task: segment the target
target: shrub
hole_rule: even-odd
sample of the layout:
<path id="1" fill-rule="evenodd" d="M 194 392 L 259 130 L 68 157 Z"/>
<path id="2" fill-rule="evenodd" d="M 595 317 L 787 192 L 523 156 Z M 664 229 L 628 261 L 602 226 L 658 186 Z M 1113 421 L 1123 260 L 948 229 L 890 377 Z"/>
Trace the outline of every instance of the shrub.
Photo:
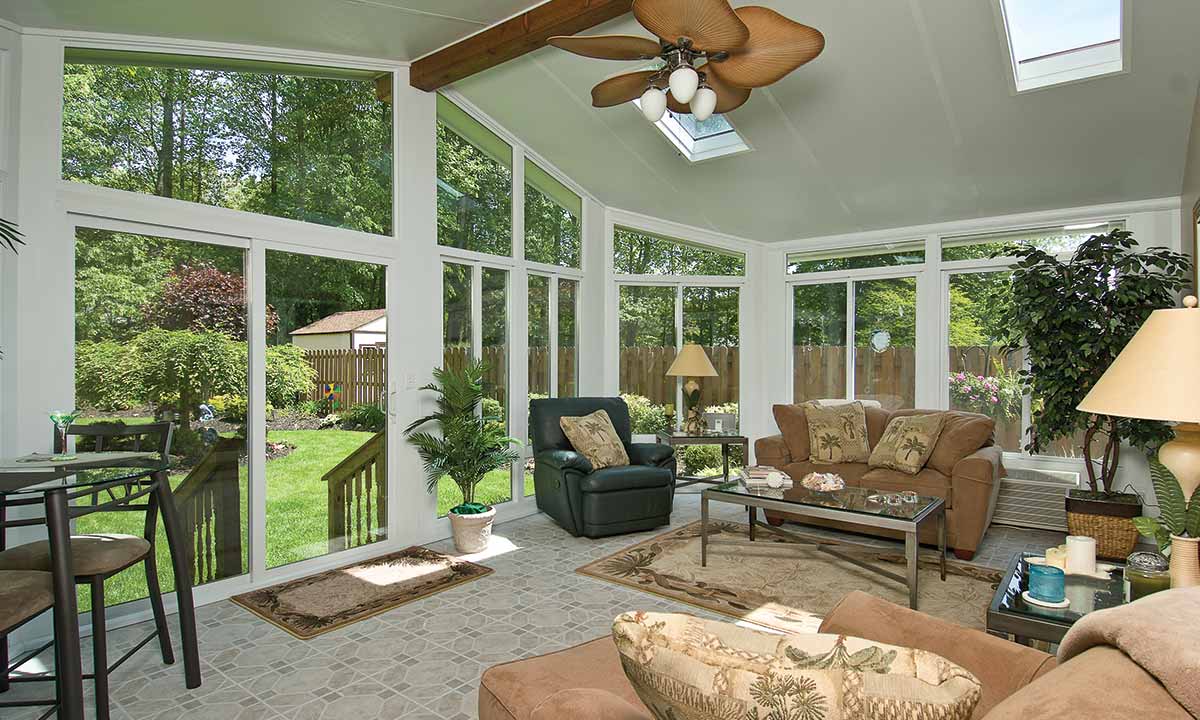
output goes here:
<path id="1" fill-rule="evenodd" d="M 247 316 L 245 282 L 241 275 L 222 271 L 208 264 L 200 264 L 193 266 L 182 266 L 170 272 L 163 285 L 160 298 L 147 309 L 147 316 L 150 321 L 163 328 L 199 332 L 219 332 L 239 341 L 245 341 Z M 278 314 L 268 305 L 266 312 L 266 331 L 268 335 L 274 333 L 278 325 Z"/>
<path id="2" fill-rule="evenodd" d="M 297 403 L 292 410 L 298 414 L 309 417 L 322 417 L 328 414 L 329 408 L 327 402 L 319 400 L 304 399 Z"/>
<path id="3" fill-rule="evenodd" d="M 673 424 L 673 417 L 664 406 L 652 404 L 648 398 L 638 395 L 626 394 L 621 396 L 629 407 L 633 434 L 655 434 L 660 431 L 670 429 Z"/>
<path id="4" fill-rule="evenodd" d="M 368 404 L 360 404 L 354 406 L 342 415 L 344 429 L 352 430 L 360 430 L 378 433 L 384 430 L 387 420 L 387 413 L 376 405 Z"/>
<path id="5" fill-rule="evenodd" d="M 76 362 L 75 366 L 76 396 L 84 404 L 106 411 L 124 410 L 136 407 L 143 402 L 144 390 L 141 364 L 134 347 L 128 344 L 111 341 L 85 342 L 76 344 Z"/>
<path id="6" fill-rule="evenodd" d="M 961 372 L 950 373 L 949 382 L 952 406 L 957 409 L 980 413 L 999 421 L 1019 418 L 1022 410 L 1023 389 L 1017 373 L 1002 371 L 995 376 L 985 376 Z"/>
<path id="7" fill-rule="evenodd" d="M 677 460 L 683 467 L 679 472 L 691 475 L 703 474 L 705 470 L 715 470 L 719 472 L 723 468 L 721 448 L 715 445 L 691 445 L 677 448 Z M 730 447 L 730 467 L 742 466 L 744 462 L 742 447 Z"/>
<path id="8" fill-rule="evenodd" d="M 245 423 L 248 410 L 248 400 L 245 395 L 235 394 L 226 394 L 211 397 L 208 403 L 218 417 L 232 423 Z"/>
<path id="9" fill-rule="evenodd" d="M 281 408 L 295 406 L 299 398 L 311 393 L 316 377 L 316 372 L 305 358 L 304 350 L 294 344 L 267 346 L 265 359 L 266 386 L 267 402 L 272 406 Z"/>
<path id="10" fill-rule="evenodd" d="M 246 346 L 220 333 L 210 332 L 173 331 L 154 329 L 140 334 L 134 341 L 144 380 L 146 400 L 160 409 L 172 407 L 189 419 L 196 414 L 198 405 L 216 395 L 237 394 L 244 391 L 246 386 Z"/>

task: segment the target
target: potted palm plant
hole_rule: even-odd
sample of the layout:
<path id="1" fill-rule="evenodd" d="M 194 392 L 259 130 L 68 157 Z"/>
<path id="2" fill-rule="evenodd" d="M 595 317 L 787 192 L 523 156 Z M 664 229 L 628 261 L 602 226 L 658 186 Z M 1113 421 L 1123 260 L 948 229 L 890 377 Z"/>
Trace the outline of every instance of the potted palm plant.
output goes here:
<path id="1" fill-rule="evenodd" d="M 461 491 L 463 502 L 448 511 L 456 547 L 462 553 L 480 552 L 488 546 L 495 508 L 476 502 L 476 487 L 488 472 L 511 466 L 520 456 L 513 446 L 521 442 L 506 435 L 500 417 L 482 415 L 483 379 L 486 367 L 482 361 L 474 361 L 461 368 L 439 368 L 434 370 L 435 382 L 420 388 L 437 393 L 437 411 L 415 421 L 405 430 L 408 442 L 416 448 L 424 464 L 429 492 L 436 493 L 442 478 L 449 477 Z M 418 429 L 437 424 L 441 433 Z"/>
<path id="2" fill-rule="evenodd" d="M 1155 458 L 1150 459 L 1151 475 L 1160 513 L 1159 517 L 1140 516 L 1133 518 L 1133 522 L 1141 534 L 1155 541 L 1163 554 L 1169 554 L 1172 587 L 1190 587 L 1200 584 L 1200 552 L 1200 488 L 1194 491 L 1190 498 L 1186 497 L 1175 475 Z"/>

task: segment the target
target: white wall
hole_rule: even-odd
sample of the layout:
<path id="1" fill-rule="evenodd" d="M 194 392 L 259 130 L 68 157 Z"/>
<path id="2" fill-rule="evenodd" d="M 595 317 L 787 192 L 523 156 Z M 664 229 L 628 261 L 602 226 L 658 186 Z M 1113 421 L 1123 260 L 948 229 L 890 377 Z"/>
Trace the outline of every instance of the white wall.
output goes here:
<path id="1" fill-rule="evenodd" d="M 352 345 L 350 332 L 342 333 L 303 334 L 291 336 L 291 344 L 306 350 L 350 350 Z"/>

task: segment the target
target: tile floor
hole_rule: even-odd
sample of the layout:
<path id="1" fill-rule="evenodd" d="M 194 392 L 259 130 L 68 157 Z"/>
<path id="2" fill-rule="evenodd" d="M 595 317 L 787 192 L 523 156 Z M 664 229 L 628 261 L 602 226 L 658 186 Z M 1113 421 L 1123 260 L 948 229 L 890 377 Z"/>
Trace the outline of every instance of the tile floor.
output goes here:
<path id="1" fill-rule="evenodd" d="M 204 684 L 191 692 L 184 687 L 181 664 L 165 667 L 154 649 L 144 648 L 112 676 L 112 720 L 248 720 L 294 718 L 301 720 L 427 720 L 435 718 L 470 720 L 476 717 L 478 676 L 491 664 L 556 650 L 606 634 L 615 615 L 630 609 L 708 614 L 701 610 L 576 574 L 574 568 L 664 530 L 599 540 L 572 538 L 546 517 L 539 515 L 496 526 L 495 533 L 515 549 L 480 561 L 496 571 L 486 577 L 307 641 L 300 641 L 227 601 L 197 609 Z M 1063 534 L 993 527 L 976 557 L 978 563 L 1002 567 L 1017 550 L 1043 548 L 1062 541 Z M 673 528 L 699 518 L 698 495 L 681 491 L 674 506 Z M 114 658 L 149 632 L 143 625 L 110 632 L 110 654 Z M 743 509 L 718 503 L 711 505 L 714 517 L 743 520 Z M 38 717 L 40 711 L 3 709 L 0 717 L 21 720 Z M 452 553 L 451 542 L 433 543 L 432 548 Z M 31 695 L 31 685 L 20 685 L 11 694 Z M 91 644 L 84 639 L 85 659 Z"/>

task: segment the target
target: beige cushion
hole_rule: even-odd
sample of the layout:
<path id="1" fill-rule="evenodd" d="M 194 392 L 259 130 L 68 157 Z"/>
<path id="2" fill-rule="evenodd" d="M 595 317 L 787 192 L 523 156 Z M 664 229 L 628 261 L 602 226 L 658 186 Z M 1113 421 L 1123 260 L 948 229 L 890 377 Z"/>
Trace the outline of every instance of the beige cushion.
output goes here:
<path id="1" fill-rule="evenodd" d="M 932 453 L 942 429 L 945 418 L 942 413 L 937 414 L 894 417 L 889 423 L 882 438 L 871 453 L 868 463 L 872 468 L 887 468 L 915 475 L 922 469 Z"/>
<path id="2" fill-rule="evenodd" d="M 799 462 L 808 461 L 810 453 L 810 442 L 808 426 L 804 405 L 798 404 L 774 404 L 773 409 L 773 414 L 792 461 Z"/>
<path id="3" fill-rule="evenodd" d="M 0 632 L 7 632 L 53 606 L 53 586 L 51 574 L 47 572 L 15 570 L 13 571 L 0 571 Z"/>
<path id="4" fill-rule="evenodd" d="M 585 456 L 594 468 L 598 470 L 606 467 L 627 466 L 630 462 L 627 452 L 606 411 L 602 409 L 581 417 L 560 417 L 559 422 L 561 428 L 575 450 Z"/>
<path id="5" fill-rule="evenodd" d="M 819 464 L 866 462 L 871 454 L 868 443 L 866 418 L 863 406 L 856 402 L 825 408 L 812 403 L 804 405 L 809 433 L 811 462 Z"/>
<path id="6" fill-rule="evenodd" d="M 613 633 L 624 671 L 638 695 L 656 718 L 722 718 L 741 719 L 766 718 L 848 720 L 917 718 L 968 720 L 981 695 L 980 683 L 969 672 L 932 653 L 840 635 L 778 635 L 681 614 L 624 613 L 614 621 Z"/>
<path id="7" fill-rule="evenodd" d="M 150 543 L 141 537 L 117 534 L 96 534 L 70 537 L 74 577 L 106 576 L 116 572 L 144 558 L 150 552 Z M 0 570 L 28 570 L 49 571 L 51 567 L 49 543 L 43 540 L 16 547 L 0 553 Z"/>
<path id="8" fill-rule="evenodd" d="M 962 411 L 948 411 L 917 409 L 897 410 L 891 417 L 937 414 L 944 416 L 943 428 L 933 451 L 926 464 L 948 476 L 953 474 L 954 468 L 960 460 L 972 454 L 981 448 L 991 445 L 995 428 L 995 421 L 986 415 Z"/>

